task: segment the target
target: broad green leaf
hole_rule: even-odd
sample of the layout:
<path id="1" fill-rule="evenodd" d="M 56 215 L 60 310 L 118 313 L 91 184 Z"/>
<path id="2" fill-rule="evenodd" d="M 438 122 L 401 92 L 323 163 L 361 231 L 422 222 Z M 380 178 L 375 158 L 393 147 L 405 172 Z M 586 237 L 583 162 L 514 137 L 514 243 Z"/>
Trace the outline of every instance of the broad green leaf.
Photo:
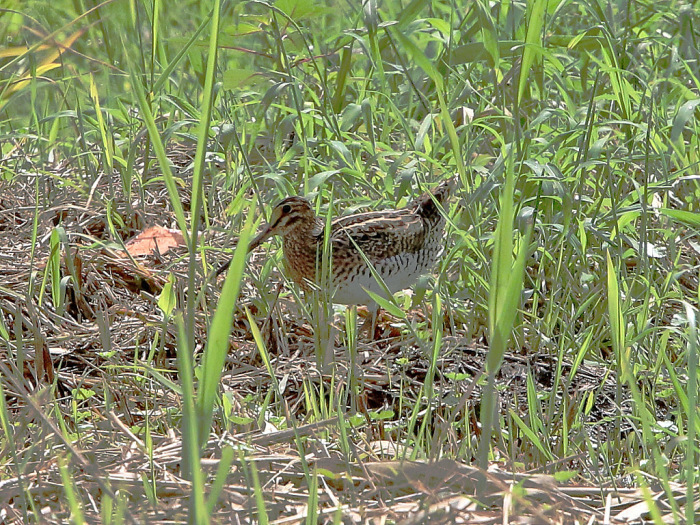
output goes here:
<path id="1" fill-rule="evenodd" d="M 672 142 L 678 141 L 681 136 L 683 130 L 689 121 L 694 118 L 696 108 L 700 103 L 700 99 L 696 99 L 684 103 L 679 109 L 673 120 L 672 128 L 670 137 Z"/>

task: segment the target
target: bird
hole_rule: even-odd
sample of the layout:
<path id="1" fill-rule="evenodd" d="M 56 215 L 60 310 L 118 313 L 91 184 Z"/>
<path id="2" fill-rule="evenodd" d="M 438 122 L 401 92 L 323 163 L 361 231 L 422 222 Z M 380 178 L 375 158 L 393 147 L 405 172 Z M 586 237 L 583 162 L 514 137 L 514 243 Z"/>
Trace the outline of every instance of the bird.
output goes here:
<path id="1" fill-rule="evenodd" d="M 319 275 L 325 245 L 330 248 L 331 267 L 328 276 L 330 281 L 332 302 L 345 305 L 367 305 L 370 315 L 365 324 L 374 335 L 379 308 L 365 290 L 386 297 L 385 289 L 377 280 L 369 266 L 368 261 L 392 294 L 412 286 L 419 277 L 431 270 L 444 250 L 445 208 L 456 185 L 456 176 L 442 182 L 432 190 L 421 195 L 404 208 L 389 210 L 362 212 L 339 217 L 331 220 L 327 246 L 325 242 L 325 220 L 316 215 L 310 201 L 304 197 L 290 196 L 278 203 L 273 209 L 269 221 L 251 241 L 247 251 L 252 252 L 272 236 L 279 235 L 282 239 L 283 261 L 288 276 L 306 293 L 321 286 Z M 217 276 L 228 267 L 226 263 L 217 270 Z"/>

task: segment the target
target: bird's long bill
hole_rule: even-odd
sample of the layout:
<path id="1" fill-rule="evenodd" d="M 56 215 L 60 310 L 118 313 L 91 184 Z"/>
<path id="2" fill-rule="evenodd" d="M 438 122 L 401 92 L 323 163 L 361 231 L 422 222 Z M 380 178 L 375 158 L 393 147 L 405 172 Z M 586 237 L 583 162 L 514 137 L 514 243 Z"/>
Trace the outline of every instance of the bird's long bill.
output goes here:
<path id="1" fill-rule="evenodd" d="M 249 252 L 254 250 L 261 244 L 270 236 L 272 232 L 272 228 L 271 224 L 266 224 L 260 232 L 250 243 L 248 249 Z"/>

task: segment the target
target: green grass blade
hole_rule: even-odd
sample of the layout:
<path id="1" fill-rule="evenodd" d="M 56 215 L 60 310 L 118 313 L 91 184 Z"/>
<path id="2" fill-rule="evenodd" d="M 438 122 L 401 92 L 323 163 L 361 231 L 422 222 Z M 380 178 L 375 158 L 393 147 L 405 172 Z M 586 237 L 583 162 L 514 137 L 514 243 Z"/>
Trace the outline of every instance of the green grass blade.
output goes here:
<path id="1" fill-rule="evenodd" d="M 695 497 L 697 460 L 697 432 L 698 372 L 698 339 L 697 322 L 694 309 L 690 304 L 684 303 L 688 325 L 688 372 L 687 395 L 688 400 L 687 427 L 686 452 L 684 474 L 686 490 L 686 507 L 685 511 L 686 523 L 696 523 L 695 516 Z"/>
<path id="2" fill-rule="evenodd" d="M 221 457 L 213 483 L 211 485 L 207 503 L 207 511 L 210 516 L 215 512 L 218 500 L 223 490 L 226 486 L 227 477 L 231 471 L 231 467 L 234 460 L 234 450 L 229 446 L 225 446 L 221 451 Z"/>
<path id="3" fill-rule="evenodd" d="M 74 480 L 69 473 L 68 468 L 69 460 L 65 457 L 59 459 L 59 470 L 67 502 L 71 512 L 70 523 L 77 525 L 82 525 L 85 521 L 81 502 L 79 501 Z"/>
<path id="4" fill-rule="evenodd" d="M 192 179 L 191 204 L 191 237 L 189 247 L 188 289 L 192 292 L 187 295 L 186 310 L 186 324 L 190 347 L 195 345 L 195 327 L 196 315 L 195 306 L 198 302 L 198 294 L 193 293 L 197 286 L 197 255 L 200 215 L 203 207 L 202 193 L 205 155 L 208 148 L 214 96 L 214 76 L 216 69 L 220 15 L 220 0 L 215 0 L 212 15 L 210 36 L 202 104 L 197 136 L 197 145 L 194 162 L 194 171 Z M 200 410 L 199 414 L 201 424 L 208 429 L 211 423 L 211 412 L 216 394 L 216 387 L 210 380 L 220 377 L 224 358 L 219 355 L 222 350 L 222 336 L 225 332 L 226 348 L 228 348 L 228 337 L 231 320 L 229 316 L 229 325 L 227 330 L 220 326 L 212 334 L 217 340 L 213 352 L 206 354 L 215 357 L 215 362 L 204 366 L 205 371 L 208 375 L 204 393 L 206 401 L 199 405 Z M 235 296 L 230 300 L 235 301 L 239 289 L 236 285 Z M 232 316 L 233 307 L 231 306 L 230 312 Z M 237 278 L 240 282 L 240 274 Z"/>
<path id="5" fill-rule="evenodd" d="M 269 523 L 269 519 L 265 503 L 264 492 L 263 487 L 260 482 L 255 462 L 254 461 L 250 463 L 251 476 L 253 481 L 253 488 L 255 502 L 257 511 L 256 516 L 258 525 L 266 525 Z"/>
<path id="6" fill-rule="evenodd" d="M 489 305 L 489 327 L 490 341 L 489 350 L 486 360 L 487 384 L 483 392 L 481 417 L 482 427 L 482 434 L 478 452 L 478 466 L 486 469 L 496 410 L 496 385 L 495 378 L 503 360 L 521 299 L 525 264 L 531 232 L 531 226 L 521 242 L 516 259 L 513 262 L 514 208 L 515 176 L 512 163 L 512 149 L 509 148 L 506 157 L 506 178 L 500 200 L 500 212 L 495 237 L 495 242 L 488 301 Z"/>
<path id="7" fill-rule="evenodd" d="M 175 322 L 178 329 L 178 368 L 182 390 L 183 417 L 182 422 L 182 468 L 184 476 L 192 481 L 189 504 L 190 522 L 197 525 L 204 525 L 209 523 L 207 508 L 204 496 L 204 475 L 201 464 L 199 441 L 202 435 L 205 442 L 208 437 L 210 428 L 200 428 L 195 405 L 193 366 L 192 359 L 192 351 L 188 344 L 188 340 L 182 315 L 178 313 L 175 317 Z"/>
<path id="8" fill-rule="evenodd" d="M 132 65 L 130 71 L 133 90 L 137 97 L 141 114 L 147 129 L 162 172 L 163 179 L 167 189 L 171 205 L 179 228 L 185 239 L 186 244 L 191 250 L 195 248 L 191 244 L 191 243 L 184 211 L 176 184 L 170 166 L 160 134 L 156 125 L 151 106 L 146 97 L 141 81 Z"/>
<path id="9" fill-rule="evenodd" d="M 197 397 L 198 424 L 200 429 L 206 433 L 210 429 L 214 407 L 218 394 L 219 384 L 229 347 L 229 341 L 234 311 L 242 279 L 246 260 L 248 243 L 253 226 L 254 208 L 251 207 L 234 253 L 221 293 L 220 298 L 209 329 L 207 342 L 202 359 L 201 379 Z M 200 436 L 202 445 L 206 440 L 205 434 Z"/>
<path id="10" fill-rule="evenodd" d="M 542 29 L 544 25 L 544 19 L 546 12 L 548 0 L 538 0 L 528 3 L 530 11 L 528 19 L 525 43 L 523 51 L 518 88 L 518 95 L 517 100 L 518 106 L 520 106 L 524 92 L 530 78 L 530 71 L 533 65 L 542 52 Z"/>
<path id="11" fill-rule="evenodd" d="M 204 170 L 204 163 L 208 145 L 208 140 L 213 110 L 214 94 L 214 77 L 216 70 L 220 16 L 220 0 L 215 0 L 212 14 L 211 27 L 211 33 L 207 58 L 206 73 L 197 139 L 197 147 L 195 155 L 194 165 L 192 201 L 192 233 L 194 237 L 198 229 L 202 196 L 202 178 Z"/>

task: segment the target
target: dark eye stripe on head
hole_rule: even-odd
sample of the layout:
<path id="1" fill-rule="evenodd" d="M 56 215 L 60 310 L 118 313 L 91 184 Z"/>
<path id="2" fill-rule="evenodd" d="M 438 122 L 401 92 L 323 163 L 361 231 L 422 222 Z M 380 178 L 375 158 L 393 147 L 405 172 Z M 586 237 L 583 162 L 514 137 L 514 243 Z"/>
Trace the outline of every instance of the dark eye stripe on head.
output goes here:
<path id="1" fill-rule="evenodd" d="M 284 205 L 281 210 L 282 212 L 272 226 L 274 229 L 281 224 L 288 224 L 299 218 L 295 215 L 290 215 L 291 209 L 292 209 L 290 205 Z"/>

